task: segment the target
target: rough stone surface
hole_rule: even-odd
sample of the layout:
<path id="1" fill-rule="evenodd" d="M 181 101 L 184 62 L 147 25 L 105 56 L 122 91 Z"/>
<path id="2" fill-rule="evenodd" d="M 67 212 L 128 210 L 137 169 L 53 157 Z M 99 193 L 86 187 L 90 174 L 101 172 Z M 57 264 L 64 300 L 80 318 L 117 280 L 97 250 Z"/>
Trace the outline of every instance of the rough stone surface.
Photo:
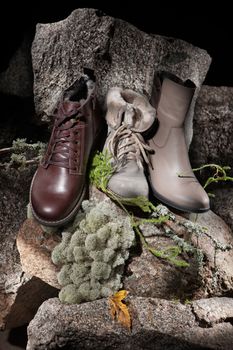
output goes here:
<path id="1" fill-rule="evenodd" d="M 198 238 L 192 236 L 192 242 L 204 251 L 204 262 L 201 268 L 196 264 L 192 255 L 184 254 L 183 258 L 191 263 L 189 268 L 179 268 L 153 256 L 143 248 L 141 253 L 135 251 L 128 265 L 123 287 L 130 291 L 129 307 L 133 320 L 132 334 L 128 332 L 110 318 L 106 299 L 79 305 L 62 305 L 58 299 L 50 299 L 43 304 L 28 329 L 29 335 L 28 349 L 55 349 L 59 347 L 71 349 L 156 349 L 223 349 L 230 349 L 233 341 L 232 312 L 232 298 L 213 298 L 195 301 L 191 305 L 154 298 L 179 299 L 233 295 L 233 250 L 223 252 L 214 248 L 213 239 L 221 245 L 233 243 L 232 233 L 220 218 L 210 212 L 197 217 L 197 222 L 208 227 L 208 234 L 212 240 L 205 235 Z M 82 74 L 82 66 L 88 66 L 96 71 L 99 98 L 102 102 L 108 88 L 114 85 L 128 87 L 151 96 L 154 79 L 158 72 L 167 71 L 176 75 L 184 81 L 189 79 L 196 84 L 197 88 L 186 124 L 188 143 L 192 135 L 192 114 L 196 99 L 210 63 L 210 58 L 206 52 L 181 40 L 146 34 L 126 22 L 103 15 L 92 9 L 80 9 L 75 11 L 65 20 L 51 24 L 38 24 L 32 50 L 33 66 L 35 81 L 35 104 L 38 121 L 51 114 L 62 90 L 67 87 Z M 20 253 L 20 258 L 16 246 L 16 233 L 24 219 L 31 177 L 35 169 L 30 169 L 20 174 L 12 170 L 11 174 L 1 171 L 0 176 L 0 240 L 1 244 L 0 261 L 0 327 L 15 327 L 30 321 L 41 303 L 48 298 L 57 295 L 56 267 L 51 263 L 50 256 L 51 249 L 60 240 L 56 234 L 48 235 L 33 221 L 27 220 L 20 230 L 17 243 Z M 232 135 L 233 131 L 232 96 L 233 88 L 203 86 L 200 92 L 195 109 L 194 136 L 190 155 L 194 166 L 212 162 L 233 165 Z M 28 72 L 19 69 L 28 58 L 21 53 L 29 48 L 24 45 L 16 54 L 8 70 L 0 74 L 0 91 L 23 96 L 30 96 L 31 88 Z M 219 198 L 213 206 L 214 211 L 224 218 L 228 224 L 232 226 L 231 209 L 232 194 L 228 188 L 216 193 Z M 149 243 L 159 249 L 175 244 L 171 239 L 162 235 L 161 229 L 153 229 L 152 225 L 147 225 L 144 232 Z M 174 224 L 175 233 L 180 237 L 189 238 L 184 229 Z M 104 197 L 97 191 L 90 194 L 100 200 Z M 28 83 L 22 86 L 26 78 Z M 5 81 L 10 81 L 9 87 Z"/>
<path id="2" fill-rule="evenodd" d="M 174 265 L 152 255 L 148 250 L 143 247 L 141 256 L 133 256 L 127 267 L 127 271 L 124 280 L 124 289 L 128 290 L 132 296 L 133 295 L 147 297 L 153 297 L 169 299 L 181 299 L 183 300 L 194 297 L 195 293 L 202 291 L 202 295 L 204 294 L 203 287 L 201 283 L 201 277 L 195 262 L 190 260 L 191 264 L 189 268 L 178 268 Z M 147 238 L 147 242 L 153 247 L 159 250 L 165 249 L 170 246 L 174 246 L 175 244 L 172 240 L 166 237 L 161 237 L 161 230 L 159 235 L 151 238 Z"/>
<path id="3" fill-rule="evenodd" d="M 0 257 L 0 329 L 14 327 L 29 321 L 33 315 L 32 310 L 36 311 L 38 307 L 46 298 L 57 295 L 53 287 L 49 287 L 42 281 L 27 275 L 23 271 L 20 263 L 19 254 L 16 245 L 16 238 L 17 232 L 26 215 L 26 207 L 28 200 L 28 193 L 32 175 L 35 170 L 35 166 L 20 172 L 14 169 L 6 171 L 2 169 L 0 172 L 0 191 L 1 195 L 0 202 L 0 242 L 1 246 Z"/>
<path id="4" fill-rule="evenodd" d="M 130 294 L 136 296 L 186 300 L 187 299 L 197 299 L 212 296 L 219 296 L 233 293 L 233 249 L 222 251 L 215 248 L 214 239 L 218 244 L 223 246 L 229 244 L 233 245 L 233 236 L 231 231 L 221 218 L 210 211 L 204 214 L 199 214 L 197 218 L 195 217 L 196 222 L 202 226 L 207 227 L 207 232 L 208 236 L 203 233 L 197 238 L 194 234 L 190 235 L 185 228 L 176 223 L 170 222 L 169 224 L 172 230 L 178 237 L 183 238 L 188 242 L 192 242 L 193 246 L 198 248 L 203 252 L 204 256 L 203 263 L 199 264 L 196 257 L 193 253 L 183 255 L 182 258 L 189 262 L 190 266 L 186 268 L 177 267 L 163 259 L 154 257 L 145 247 L 142 247 L 142 252 L 138 251 L 132 252 L 129 260 L 127 263 L 126 273 L 123 277 L 123 283 L 124 289 L 128 290 Z M 54 265 L 46 258 L 43 264 L 43 269 L 42 273 L 38 270 L 37 266 L 32 263 L 34 258 L 34 247 L 30 248 L 31 243 L 28 241 L 28 247 L 26 259 L 26 263 L 30 268 L 31 275 L 40 277 L 44 281 L 58 288 L 56 276 L 57 272 Z M 169 237 L 164 236 L 164 231 L 162 227 L 158 228 L 151 224 L 147 224 L 142 226 L 142 231 L 146 238 L 149 245 L 158 250 L 162 250 L 177 244 Z M 58 240 L 55 235 L 47 236 L 42 245 L 38 244 L 36 247 L 38 259 L 42 259 L 44 250 L 43 245 L 47 246 L 47 240 L 56 240 L 49 245 L 53 246 Z M 95 201 L 101 201 L 106 198 L 104 194 L 92 187 L 90 192 L 91 198 Z M 177 222 L 186 222 L 187 220 L 180 216 L 176 215 Z M 116 207 L 114 203 L 110 202 L 113 209 L 118 211 L 122 215 L 121 209 Z M 42 237 L 46 237 L 47 234 L 41 233 Z"/>
<path id="5" fill-rule="evenodd" d="M 212 207 L 214 212 L 222 218 L 224 219 L 224 220 L 229 226 L 232 230 L 233 232 L 233 188 L 228 188 L 219 188 L 212 191 L 215 195 L 215 196 L 212 201 Z"/>
<path id="6" fill-rule="evenodd" d="M 233 299 L 222 297 L 224 298 L 219 298 L 203 299 L 195 301 L 192 304 L 193 310 L 196 315 L 200 321 L 204 321 L 208 324 L 212 324 L 221 322 L 225 320 L 225 319 L 232 318 L 233 316 Z"/>
<path id="7" fill-rule="evenodd" d="M 211 349 L 222 350 L 226 350 L 231 349 L 232 345 L 232 324 L 229 322 L 223 322 L 225 323 L 216 324 L 210 328 L 202 328 L 202 327 L 191 329 L 188 333 L 188 335 L 186 331 L 183 335 L 183 340 L 189 342 L 191 339 L 194 343 L 203 344 L 204 348 L 198 346 L 198 349 L 203 349 L 207 350 Z M 193 349 L 192 348 L 187 349 Z"/>
<path id="8" fill-rule="evenodd" d="M 26 348 L 24 346 L 24 348 L 21 346 L 19 345 L 18 347 L 18 343 L 16 346 L 15 340 L 12 336 L 11 330 L 5 330 L 4 332 L 0 332 L 0 349 L 5 350 L 22 350 Z M 12 342 L 10 342 L 9 339 L 9 338 L 14 341 Z"/>
<path id="9" fill-rule="evenodd" d="M 5 71 L 0 73 L 0 92 L 8 94 L 23 97 L 33 96 L 33 78 L 31 58 L 31 52 L 30 54 L 31 46 L 31 41 L 29 38 L 25 37 L 21 44 L 11 59 L 9 63 L 8 67 Z"/>
<path id="10" fill-rule="evenodd" d="M 16 236 L 19 227 L 27 215 L 25 209 L 28 195 L 27 192 L 29 188 L 29 184 L 31 177 L 31 171 L 25 171 L 20 174 L 12 169 L 12 171 L 8 172 L 4 170 L 0 170 L 0 191 L 1 195 L 0 204 L 0 240 L 1 244 L 0 259 L 0 327 L 4 327 L 4 320 L 8 313 L 11 305 L 13 304 L 17 294 L 17 290 L 23 282 L 23 273 L 20 265 L 18 252 L 15 244 Z"/>
<path id="11" fill-rule="evenodd" d="M 134 349 L 138 350 L 147 349 L 173 349 L 177 350 L 190 349 L 216 349 L 227 350 L 231 348 L 233 337 L 233 325 L 225 319 L 225 316 L 233 317 L 232 309 L 232 300 L 224 297 L 224 307 L 231 307 L 230 311 L 222 317 L 221 310 L 222 300 L 217 298 L 197 301 L 202 304 L 203 312 L 217 307 L 214 324 L 209 323 L 207 328 L 202 328 L 202 313 L 199 320 L 198 312 L 194 311 L 192 305 L 185 305 L 161 299 L 151 298 L 142 298 L 136 297 L 128 299 L 127 303 L 132 319 L 132 329 L 131 333 L 110 318 L 109 307 L 106 299 L 102 299 L 97 301 L 76 305 L 67 305 L 61 304 L 57 298 L 48 300 L 41 305 L 35 317 L 30 323 L 28 327 L 28 339 L 27 350 L 36 350 L 64 348 L 75 349 L 79 348 L 86 349 Z M 197 302 L 195 307 L 197 310 Z"/>
<path id="12" fill-rule="evenodd" d="M 54 288 L 45 283 L 40 279 L 23 273 L 22 275 L 21 284 L 17 286 L 17 289 L 15 288 L 14 292 L 16 296 L 8 311 L 7 317 L 5 317 L 5 328 L 15 328 L 23 325 L 29 323 L 36 313 L 39 306 L 47 299 L 52 297 L 56 297 L 58 293 L 57 289 Z"/>
<path id="13" fill-rule="evenodd" d="M 198 243 L 195 235 L 191 238 L 185 229 L 173 224 L 173 230 L 178 236 L 186 239 L 187 241 L 191 239 L 194 246 L 199 247 L 204 254 L 204 260 L 202 266 L 198 266 L 195 259 L 191 257 L 187 258 L 191 266 L 187 268 L 179 268 L 161 259 L 155 257 L 147 250 L 144 247 L 141 255 L 133 257 L 127 268 L 127 275 L 124 281 L 124 288 L 128 290 L 133 294 L 139 296 L 167 298 L 165 299 L 179 298 L 183 300 L 191 298 L 200 298 L 208 296 L 221 295 L 225 293 L 232 293 L 233 289 L 233 249 L 226 251 L 215 250 L 215 246 L 211 238 L 215 240 L 221 245 L 230 244 L 233 246 L 233 236 L 231 231 L 221 218 L 210 211 L 206 213 L 198 215 L 196 222 L 203 226 L 207 227 L 207 232 L 211 239 L 204 234 L 198 237 Z M 160 250 L 176 244 L 171 238 L 161 236 L 162 231 L 160 229 L 160 236 L 155 230 L 155 236 L 147 238 L 147 242 L 152 246 Z M 153 231 L 148 227 L 153 225 L 148 225 L 142 232 Z M 176 216 L 177 220 L 184 221 L 182 217 Z"/>
<path id="14" fill-rule="evenodd" d="M 81 75 L 85 66 L 95 70 L 98 84 L 98 94 L 100 101 L 104 100 L 108 88 L 115 85 L 136 90 L 145 93 L 150 97 L 152 90 L 155 74 L 162 71 L 167 71 L 176 75 L 184 81 L 189 79 L 195 83 L 198 88 L 190 110 L 190 115 L 187 119 L 187 136 L 189 143 L 192 135 L 192 113 L 196 97 L 209 67 L 211 60 L 207 52 L 183 41 L 172 38 L 168 38 L 156 35 L 152 36 L 141 31 L 124 21 L 107 16 L 94 9 L 77 9 L 68 17 L 62 21 L 50 24 L 37 24 L 36 33 L 32 47 L 32 59 L 34 75 L 34 91 L 36 111 L 40 119 L 50 114 L 53 110 L 62 90 L 70 85 Z"/>
<path id="15" fill-rule="evenodd" d="M 227 294 L 232 295 L 233 289 L 233 249 L 223 251 L 219 248 L 229 244 L 233 247 L 233 235 L 231 230 L 222 219 L 212 212 L 210 211 L 206 213 L 198 215 L 196 222 L 202 226 L 208 228 L 207 232 L 210 237 L 217 242 L 218 248 L 216 249 L 211 239 L 204 234 L 198 237 L 198 245 L 205 254 L 208 263 L 204 265 L 203 274 L 205 277 L 202 284 L 205 286 L 206 296 L 222 295 Z M 210 273 L 206 272 L 208 267 Z"/>
<path id="16" fill-rule="evenodd" d="M 43 281 L 52 286 L 56 288 L 60 288 L 59 284 L 58 284 L 56 275 L 59 270 L 52 262 L 51 257 L 51 252 L 56 245 L 61 241 L 59 234 L 49 234 L 45 233 L 39 224 L 35 220 L 31 219 L 27 219 L 22 226 L 17 236 L 17 246 L 20 256 L 20 260 L 23 271 L 28 274 L 39 278 Z"/>
<path id="17" fill-rule="evenodd" d="M 203 86 L 198 97 L 194 113 L 194 122 L 193 126 L 194 132 L 193 139 L 190 148 L 190 158 L 194 167 L 198 167 L 205 164 L 212 163 L 231 166 L 231 170 L 228 172 L 230 176 L 233 176 L 233 105 L 232 101 L 233 97 L 233 87 L 219 87 Z M 233 195 L 232 182 L 227 182 L 223 187 L 223 183 L 215 184 L 208 190 L 215 194 L 215 198 L 211 199 L 211 207 L 214 212 L 224 219 L 233 231 Z M 199 176 L 205 181 L 214 172 L 204 172 Z"/>
<path id="18" fill-rule="evenodd" d="M 203 86 L 198 97 L 195 108 L 193 129 L 194 133 L 190 151 L 192 163 L 195 167 L 209 163 L 214 163 L 222 165 L 228 165 L 232 167 L 233 163 L 233 87 L 221 87 Z M 233 174 L 233 170 L 232 168 L 231 174 Z"/>

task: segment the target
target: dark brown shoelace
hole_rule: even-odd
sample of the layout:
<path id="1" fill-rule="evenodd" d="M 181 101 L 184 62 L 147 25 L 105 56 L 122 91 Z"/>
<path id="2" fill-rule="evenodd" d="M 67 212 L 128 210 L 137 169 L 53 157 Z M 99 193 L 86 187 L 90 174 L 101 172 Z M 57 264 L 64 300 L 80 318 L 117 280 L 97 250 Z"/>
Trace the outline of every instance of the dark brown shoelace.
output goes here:
<path id="1" fill-rule="evenodd" d="M 76 116 L 65 116 L 61 118 L 60 117 L 56 117 L 54 129 L 50 146 L 50 150 L 48 158 L 48 164 L 51 164 L 73 170 L 77 170 L 79 163 L 79 158 L 80 154 L 79 150 L 79 146 L 80 138 L 79 140 L 80 133 L 80 129 L 83 123 L 80 122 L 80 115 Z"/>

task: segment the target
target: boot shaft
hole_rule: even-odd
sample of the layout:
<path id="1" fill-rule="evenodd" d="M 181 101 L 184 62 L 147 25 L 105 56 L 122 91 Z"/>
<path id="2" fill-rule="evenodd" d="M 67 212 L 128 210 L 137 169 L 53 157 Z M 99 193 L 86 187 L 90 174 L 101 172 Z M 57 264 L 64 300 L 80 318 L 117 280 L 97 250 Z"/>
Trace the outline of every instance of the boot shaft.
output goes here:
<path id="1" fill-rule="evenodd" d="M 161 90 L 161 95 L 157 110 L 157 115 L 159 122 L 159 127 L 157 131 L 149 141 L 149 145 L 154 151 L 150 159 L 152 167 L 149 167 L 149 179 L 154 196 L 167 205 L 186 212 L 204 212 L 209 210 L 209 199 L 207 194 L 198 182 L 192 170 L 188 155 L 188 150 L 186 144 L 183 125 L 194 93 L 194 89 L 190 88 L 166 78 L 163 82 Z"/>
<path id="2" fill-rule="evenodd" d="M 193 88 L 186 87 L 171 80 L 167 78 L 165 78 L 162 84 L 160 101 L 159 102 L 157 111 L 157 115 L 160 125 L 170 128 L 175 127 L 182 127 L 189 109 L 189 108 L 195 89 Z"/>

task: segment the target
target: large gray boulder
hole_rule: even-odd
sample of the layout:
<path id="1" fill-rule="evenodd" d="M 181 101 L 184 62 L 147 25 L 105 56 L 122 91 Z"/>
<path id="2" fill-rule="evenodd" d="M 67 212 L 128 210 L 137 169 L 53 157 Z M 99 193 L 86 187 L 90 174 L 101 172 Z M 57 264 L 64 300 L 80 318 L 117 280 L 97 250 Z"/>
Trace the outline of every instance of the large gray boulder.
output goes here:
<path id="1" fill-rule="evenodd" d="M 20 258 L 16 245 L 16 238 L 19 228 L 26 217 L 26 206 L 28 202 L 28 195 L 32 175 L 35 170 L 35 165 L 23 170 L 19 171 L 15 169 L 7 169 L 9 170 L 0 169 L 0 191 L 1 195 L 0 206 L 0 244 L 1 248 L 0 253 L 0 329 L 16 327 L 20 326 L 30 321 L 33 317 L 36 311 L 42 302 L 50 297 L 57 295 L 57 290 L 41 280 L 41 279 L 27 273 L 22 268 Z M 34 256 L 33 265 L 35 260 Z"/>
<path id="2" fill-rule="evenodd" d="M 199 167 L 205 164 L 213 163 L 225 166 L 229 166 L 232 168 L 228 172 L 229 176 L 233 177 L 233 102 L 233 87 L 221 87 L 203 86 L 198 97 L 195 107 L 193 129 L 194 133 L 192 142 L 190 148 L 190 157 L 193 167 Z M 215 194 L 215 198 L 211 198 L 211 207 L 214 212 L 224 219 L 233 231 L 233 182 L 228 180 L 225 184 L 220 182 L 217 184 L 215 183 L 208 191 Z M 203 183 L 209 176 L 213 176 L 213 171 L 206 171 L 198 174 L 202 179 Z"/>
<path id="3" fill-rule="evenodd" d="M 56 349 L 58 346 L 71 349 L 81 348 L 154 349 L 156 343 L 157 349 L 199 349 L 203 348 L 216 349 L 229 349 L 232 343 L 232 301 L 226 298 L 216 299 L 198 300 L 189 305 L 154 298 L 179 299 L 196 299 L 213 296 L 232 295 L 233 287 L 232 250 L 221 250 L 222 247 L 232 244 L 232 233 L 225 223 L 213 213 L 209 212 L 198 216 L 197 223 L 208 227 L 208 236 L 189 235 L 182 225 L 173 222 L 172 230 L 178 238 L 183 238 L 204 252 L 204 260 L 199 266 L 192 254 L 184 254 L 183 258 L 190 262 L 190 268 L 179 268 L 161 259 L 155 258 L 144 248 L 130 260 L 123 280 L 125 288 L 131 292 L 130 307 L 133 317 L 133 329 L 131 335 L 110 320 L 106 299 L 80 305 L 63 305 L 56 299 L 51 299 L 44 303 L 29 327 L 29 338 L 28 349 Z M 146 34 L 126 22 L 104 15 L 93 9 L 77 9 L 65 20 L 50 24 L 38 24 L 32 50 L 35 104 L 38 122 L 50 115 L 62 91 L 81 75 L 84 66 L 94 69 L 96 73 L 99 99 L 103 102 L 108 88 L 114 85 L 128 87 L 151 96 L 154 79 L 157 73 L 167 71 L 174 74 L 184 81 L 190 79 L 197 87 L 186 126 L 187 138 L 189 143 L 192 135 L 192 117 L 197 95 L 199 95 L 195 111 L 194 138 L 191 151 L 191 158 L 196 166 L 212 161 L 217 162 L 232 163 L 232 108 L 231 104 L 232 88 L 201 87 L 210 63 L 210 57 L 205 51 L 181 40 Z M 14 327 L 30 321 L 33 317 L 38 307 L 44 300 L 57 295 L 59 286 L 56 279 L 57 268 L 51 263 L 50 256 L 52 247 L 59 242 L 59 236 L 46 234 L 35 222 L 27 220 L 22 227 L 17 238 L 18 253 L 16 245 L 16 234 L 26 215 L 25 211 L 33 168 L 23 173 L 1 172 L 0 181 L 2 199 L 0 240 L 2 249 L 0 255 L 0 327 Z M 142 228 L 149 243 L 159 249 L 174 245 L 174 240 L 168 236 L 164 236 L 161 228 L 157 229 L 150 224 Z M 230 216 L 222 211 L 215 206 L 216 212 L 226 218 Z M 93 195 L 100 200 L 104 198 L 98 191 Z M 176 216 L 177 220 L 182 222 L 183 218 Z"/>
<path id="4" fill-rule="evenodd" d="M 193 129 L 194 131 L 193 138 L 190 150 L 191 152 L 191 158 L 192 162 L 195 167 L 209 163 L 216 163 L 222 165 L 228 165 L 232 167 L 231 174 L 233 174 L 233 101 L 233 87 L 221 87 L 203 86 L 198 97 L 195 108 Z"/>
<path id="5" fill-rule="evenodd" d="M 77 9 L 67 18 L 59 22 L 48 24 L 37 24 L 36 32 L 32 47 L 32 59 L 34 75 L 34 86 L 35 106 L 38 117 L 43 119 L 51 114 L 63 89 L 71 85 L 83 73 L 83 67 L 94 68 L 97 79 L 99 100 L 103 102 L 108 88 L 116 85 L 145 93 L 150 98 L 156 73 L 166 71 L 174 74 L 184 81 L 189 79 L 198 87 L 190 109 L 190 114 L 187 120 L 187 138 L 189 143 L 192 136 L 192 119 L 193 109 L 198 92 L 203 82 L 211 61 L 210 57 L 206 51 L 178 39 L 164 37 L 157 35 L 152 36 L 141 31 L 125 21 L 101 14 L 99 10 L 89 9 Z"/>
<path id="6" fill-rule="evenodd" d="M 232 231 L 233 233 L 233 187 L 231 183 L 231 186 L 222 188 L 217 188 L 213 190 L 213 192 L 215 196 L 212 201 L 212 207 L 214 212 L 222 218 L 223 218 L 226 223 L 228 224 Z"/>
<path id="7" fill-rule="evenodd" d="M 111 319 L 107 300 L 103 299 L 78 305 L 62 305 L 57 298 L 48 300 L 41 305 L 35 317 L 28 326 L 28 339 L 27 350 L 42 350 L 62 348 L 71 350 L 82 349 L 116 349 L 120 350 L 131 349 L 139 350 L 146 349 L 157 350 L 172 349 L 176 350 L 213 349 L 229 350 L 232 346 L 233 338 L 233 327 L 230 321 L 233 315 L 233 303 L 231 298 L 211 298 L 194 302 L 190 305 L 161 299 L 136 297 L 129 299 L 128 305 L 132 320 L 132 328 L 130 332 Z"/>
<path id="8" fill-rule="evenodd" d="M 31 40 L 29 37 L 25 36 L 19 47 L 17 49 L 11 59 L 6 70 L 0 73 L 0 91 L 6 94 L 18 96 L 23 97 L 28 97 L 33 95 L 33 77 L 31 57 Z"/>
<path id="9" fill-rule="evenodd" d="M 122 278 L 123 286 L 131 295 L 143 297 L 152 297 L 168 299 L 192 299 L 229 294 L 233 292 L 233 236 L 231 231 L 221 218 L 210 211 L 204 214 L 199 214 L 195 223 L 177 215 L 174 216 L 174 221 L 170 221 L 164 226 L 157 227 L 152 224 L 145 224 L 141 226 L 141 230 L 146 239 L 148 244 L 158 250 L 163 250 L 182 242 L 190 251 L 181 256 L 191 265 L 188 267 L 180 267 L 166 260 L 154 256 L 143 246 L 133 253 L 127 263 L 127 267 Z M 35 221 L 27 220 L 22 227 L 17 237 L 17 241 L 23 270 L 31 275 L 39 278 L 55 288 L 60 288 L 57 279 L 58 268 L 50 261 L 51 248 L 60 241 L 56 234 L 46 234 Z M 92 187 L 91 198 L 97 203 L 103 200 L 108 201 L 115 215 L 125 215 L 125 213 L 99 191 Z M 204 226 L 208 229 L 196 235 L 194 230 Z M 171 234 L 166 235 L 164 230 L 169 227 Z M 199 250 L 204 257 L 196 255 Z M 37 263 L 33 263 L 36 255 Z M 189 232 L 189 226 L 194 228 Z M 46 246 L 48 251 L 43 251 Z M 223 249 L 229 245 L 229 249 Z"/>
<path id="10" fill-rule="evenodd" d="M 193 233 L 189 232 L 180 226 L 182 222 L 189 226 L 194 223 L 176 215 L 176 223 L 172 223 L 172 231 L 175 235 L 174 239 L 183 238 L 186 243 L 191 243 L 193 247 L 198 248 L 203 254 L 203 262 L 198 261 L 198 257 L 192 254 L 188 258 L 190 265 L 188 268 L 180 268 L 159 258 L 155 258 L 148 250 L 143 247 L 141 255 L 133 257 L 127 267 L 127 275 L 124 279 L 124 288 L 128 290 L 134 295 L 146 297 L 154 297 L 170 299 L 195 299 L 213 296 L 219 296 L 233 292 L 233 249 L 224 251 L 218 248 L 229 245 L 233 246 L 233 236 L 231 231 L 221 218 L 210 211 L 204 214 L 199 214 L 195 222 L 201 226 L 207 228 L 207 235 L 203 232 L 197 236 Z M 162 228 L 155 230 L 152 225 L 146 224 L 143 228 L 142 232 L 147 238 L 147 242 L 153 247 L 157 249 L 164 249 L 177 244 L 174 240 L 168 237 L 164 237 Z"/>

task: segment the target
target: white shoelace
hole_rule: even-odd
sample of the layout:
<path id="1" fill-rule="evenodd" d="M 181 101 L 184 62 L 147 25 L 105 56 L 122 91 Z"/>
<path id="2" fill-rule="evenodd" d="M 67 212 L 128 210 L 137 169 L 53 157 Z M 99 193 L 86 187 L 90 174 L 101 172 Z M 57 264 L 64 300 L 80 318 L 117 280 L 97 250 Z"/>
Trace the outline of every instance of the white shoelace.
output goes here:
<path id="1" fill-rule="evenodd" d="M 135 159 L 139 167 L 143 168 L 142 161 L 143 159 L 147 165 L 151 164 L 147 153 L 154 152 L 153 149 L 146 144 L 141 134 L 131 130 L 129 126 L 123 122 L 121 126 L 115 131 L 113 135 L 110 139 L 108 143 L 108 148 L 111 153 L 115 159 L 117 168 L 119 167 L 128 160 Z"/>

